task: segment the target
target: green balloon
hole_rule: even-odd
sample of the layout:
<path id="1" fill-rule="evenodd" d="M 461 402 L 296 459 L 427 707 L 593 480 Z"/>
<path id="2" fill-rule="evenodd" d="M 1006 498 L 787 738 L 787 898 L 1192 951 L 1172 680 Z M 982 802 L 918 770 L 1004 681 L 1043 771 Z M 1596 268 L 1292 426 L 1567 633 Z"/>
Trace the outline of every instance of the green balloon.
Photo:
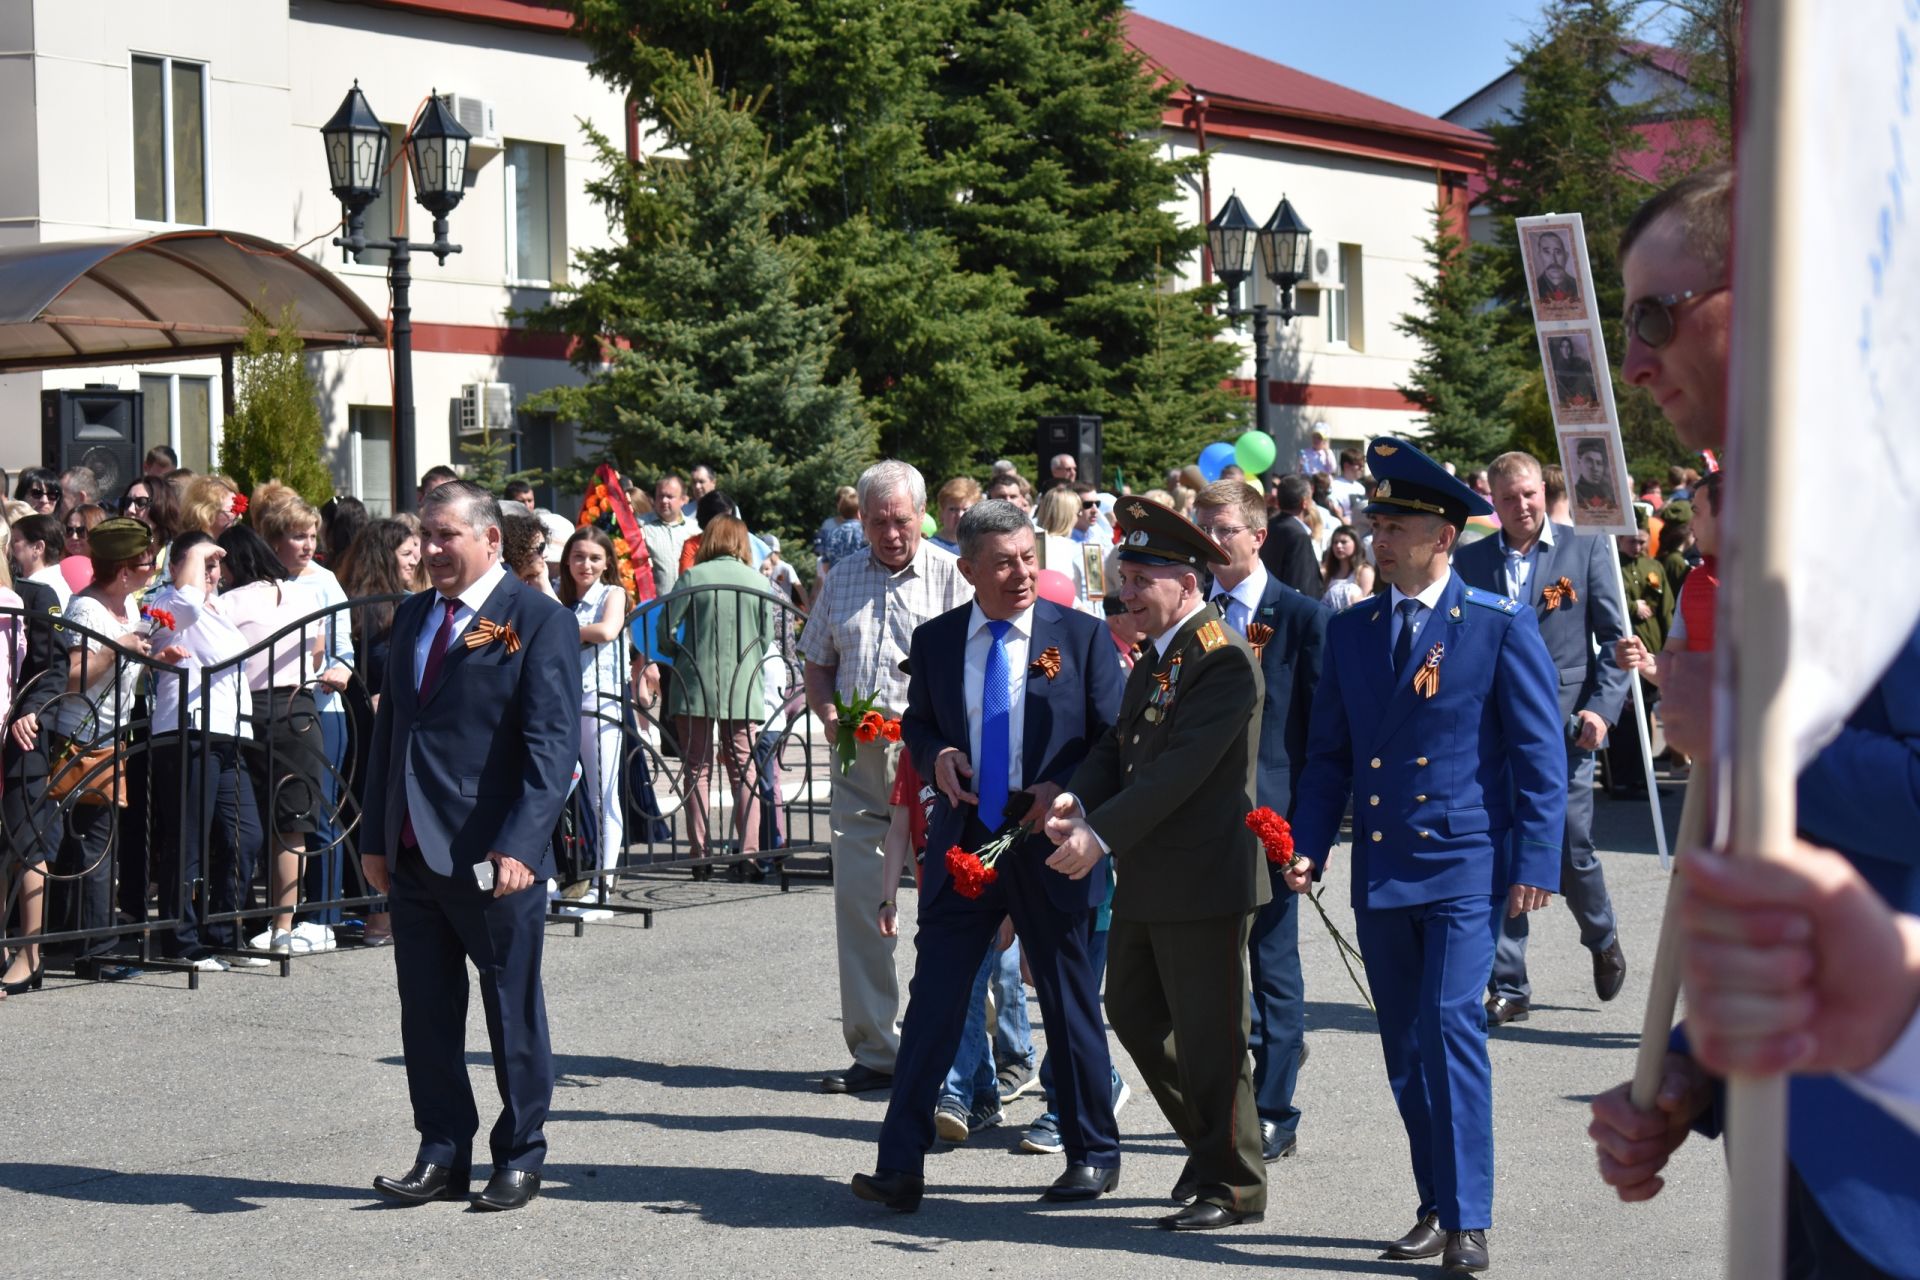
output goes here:
<path id="1" fill-rule="evenodd" d="M 1255 429 L 1246 431 L 1234 440 L 1235 461 L 1248 476 L 1264 473 L 1274 462 L 1277 454 L 1275 443 L 1267 433 Z"/>
<path id="2" fill-rule="evenodd" d="M 939 527 L 935 518 L 930 514 L 923 514 L 921 529 L 924 536 L 930 537 L 937 534 Z"/>

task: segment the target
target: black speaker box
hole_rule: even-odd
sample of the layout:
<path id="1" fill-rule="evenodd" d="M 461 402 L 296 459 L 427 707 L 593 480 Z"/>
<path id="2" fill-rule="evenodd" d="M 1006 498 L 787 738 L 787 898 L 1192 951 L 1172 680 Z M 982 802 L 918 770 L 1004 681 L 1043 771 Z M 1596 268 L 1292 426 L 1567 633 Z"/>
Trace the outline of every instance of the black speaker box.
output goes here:
<path id="1" fill-rule="evenodd" d="M 94 471 L 100 482 L 99 495 L 103 503 L 117 496 L 141 471 L 140 441 L 143 437 L 143 401 L 140 393 L 107 387 L 78 389 L 56 389 L 42 392 L 43 464 L 60 471 L 82 464 Z"/>
<path id="2" fill-rule="evenodd" d="M 1059 415 L 1039 418 L 1037 431 L 1038 485 L 1043 489 L 1051 484 L 1051 460 L 1062 452 L 1074 456 L 1077 463 L 1077 478 L 1100 487 L 1103 483 L 1102 465 L 1101 418 L 1096 415 Z"/>

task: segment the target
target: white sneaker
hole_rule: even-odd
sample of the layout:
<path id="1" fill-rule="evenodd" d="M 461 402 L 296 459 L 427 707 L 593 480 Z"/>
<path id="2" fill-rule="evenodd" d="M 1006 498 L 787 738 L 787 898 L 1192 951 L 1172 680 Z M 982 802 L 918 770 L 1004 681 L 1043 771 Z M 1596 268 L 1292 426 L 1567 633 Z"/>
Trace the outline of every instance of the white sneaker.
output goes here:
<path id="1" fill-rule="evenodd" d="M 227 972 L 231 967 L 228 962 L 217 956 L 209 955 L 190 962 L 190 967 L 194 970 L 200 972 Z"/>
<path id="2" fill-rule="evenodd" d="M 277 930 L 271 928 L 249 939 L 247 944 L 250 950 L 288 953 L 291 949 L 291 941 L 294 935 L 288 931 Z"/>
<path id="3" fill-rule="evenodd" d="M 575 917 L 587 922 L 593 922 L 611 920 L 614 916 L 615 912 L 603 908 L 581 905 L 577 903 L 569 903 L 559 907 L 558 914 Z"/>
<path id="4" fill-rule="evenodd" d="M 306 943 L 304 950 L 310 953 L 330 951 L 338 947 L 331 928 L 310 921 L 296 925 L 291 934 L 297 940 L 304 939 Z"/>
<path id="5" fill-rule="evenodd" d="M 229 968 L 262 968 L 270 966 L 272 962 L 263 956 L 251 955 L 236 955 L 222 957 Z"/>

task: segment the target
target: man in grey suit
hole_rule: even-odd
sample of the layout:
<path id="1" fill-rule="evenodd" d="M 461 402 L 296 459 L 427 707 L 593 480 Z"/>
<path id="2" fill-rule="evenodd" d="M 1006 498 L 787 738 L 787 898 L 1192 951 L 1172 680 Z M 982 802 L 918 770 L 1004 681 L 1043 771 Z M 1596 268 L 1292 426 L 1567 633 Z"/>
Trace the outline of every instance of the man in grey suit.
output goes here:
<path id="1" fill-rule="evenodd" d="M 1468 585 L 1515 599 L 1534 609 L 1541 634 L 1558 669 L 1560 705 L 1567 741 L 1569 786 L 1560 889 L 1580 928 L 1582 944 L 1593 953 L 1595 989 L 1601 1001 L 1614 999 L 1624 983 L 1626 963 L 1618 941 L 1614 913 L 1591 837 L 1596 752 L 1620 714 L 1628 692 L 1628 675 L 1610 661 L 1614 642 L 1626 634 L 1625 614 L 1613 581 L 1609 541 L 1547 520 L 1542 464 L 1522 451 L 1497 457 L 1488 470 L 1493 502 L 1501 521 L 1501 533 L 1460 549 L 1454 567 Z M 1526 973 L 1527 915 L 1506 919 L 1496 953 L 1487 1005 L 1489 1026 L 1529 1017 L 1530 989 Z"/>

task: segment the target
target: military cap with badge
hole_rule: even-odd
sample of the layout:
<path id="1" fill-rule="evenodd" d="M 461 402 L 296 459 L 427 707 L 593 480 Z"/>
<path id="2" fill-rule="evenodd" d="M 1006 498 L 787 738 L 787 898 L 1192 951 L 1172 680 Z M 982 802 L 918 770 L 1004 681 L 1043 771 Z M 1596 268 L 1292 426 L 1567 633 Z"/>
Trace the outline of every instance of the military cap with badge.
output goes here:
<path id="1" fill-rule="evenodd" d="M 1115 512 L 1122 534 L 1117 553 L 1119 560 L 1137 564 L 1186 567 L 1199 570 L 1207 566 L 1228 563 L 1229 557 L 1211 537 L 1173 510 L 1148 498 L 1128 497 L 1117 502 Z M 1182 657 L 1175 655 L 1164 670 L 1155 671 L 1145 718 L 1156 723 L 1168 713 L 1177 694 Z M 1194 635 L 1208 652 L 1228 643 L 1223 626 L 1216 620 L 1204 624 Z"/>

